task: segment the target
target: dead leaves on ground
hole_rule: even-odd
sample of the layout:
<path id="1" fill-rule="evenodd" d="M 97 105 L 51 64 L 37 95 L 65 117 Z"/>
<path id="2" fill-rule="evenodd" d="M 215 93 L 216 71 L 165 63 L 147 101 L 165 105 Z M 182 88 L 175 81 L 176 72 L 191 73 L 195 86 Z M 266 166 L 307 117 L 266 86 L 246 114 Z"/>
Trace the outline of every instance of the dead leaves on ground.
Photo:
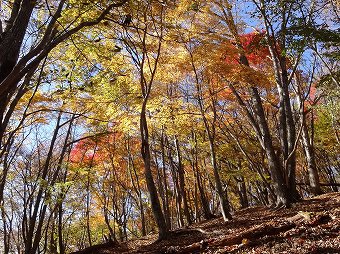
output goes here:
<path id="1" fill-rule="evenodd" d="M 150 254 L 191 253 L 204 253 L 208 254 L 229 253 L 239 254 L 243 253 L 268 254 L 286 253 L 293 254 L 305 254 L 340 253 L 340 193 L 329 193 L 297 203 L 292 208 L 275 211 L 265 207 L 252 207 L 236 212 L 232 221 L 224 222 L 221 218 L 204 221 L 195 224 L 185 229 L 179 229 L 173 232 L 169 239 L 162 241 L 156 241 L 157 236 L 148 236 L 147 242 L 138 239 L 123 243 L 127 248 L 119 250 L 117 248 L 107 249 L 96 253 L 100 254 L 105 253 L 146 253 Z"/>

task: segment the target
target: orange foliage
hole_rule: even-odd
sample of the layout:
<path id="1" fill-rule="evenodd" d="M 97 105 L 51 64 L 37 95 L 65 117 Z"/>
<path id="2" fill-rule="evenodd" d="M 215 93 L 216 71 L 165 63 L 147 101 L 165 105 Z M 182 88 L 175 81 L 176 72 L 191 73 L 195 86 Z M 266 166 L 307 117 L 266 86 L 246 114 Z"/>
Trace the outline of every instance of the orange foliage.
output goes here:
<path id="1" fill-rule="evenodd" d="M 79 141 L 72 150 L 70 154 L 70 161 L 75 164 L 82 164 L 94 166 L 106 161 L 110 161 L 110 156 L 114 155 L 117 164 L 123 165 L 126 161 L 124 157 L 126 154 L 126 145 L 127 137 L 121 132 L 115 132 L 96 139 L 90 138 Z M 130 145 L 130 151 L 139 151 L 139 142 L 134 139 Z"/>

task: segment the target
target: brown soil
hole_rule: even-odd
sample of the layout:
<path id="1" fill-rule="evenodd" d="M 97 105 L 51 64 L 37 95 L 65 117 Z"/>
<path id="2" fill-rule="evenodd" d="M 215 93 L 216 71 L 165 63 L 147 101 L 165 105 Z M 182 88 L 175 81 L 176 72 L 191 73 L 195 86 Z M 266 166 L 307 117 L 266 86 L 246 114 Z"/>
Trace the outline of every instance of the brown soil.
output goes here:
<path id="1" fill-rule="evenodd" d="M 340 253 L 340 193 L 330 193 L 308 199 L 293 205 L 293 207 L 288 209 L 275 210 L 265 207 L 257 206 L 237 211 L 233 216 L 233 220 L 225 222 L 220 218 L 209 220 L 194 224 L 186 228 L 173 231 L 168 240 L 157 241 L 157 235 L 151 235 L 141 238 L 128 241 L 115 246 L 98 246 L 92 250 L 84 250 L 80 253 L 88 254 L 92 253 L 101 254 L 114 254 L 143 253 L 147 254 L 174 253 L 231 253 L 238 254 L 245 253 L 274 254 L 278 253 L 301 254 L 308 253 L 312 254 L 333 253 Z"/>

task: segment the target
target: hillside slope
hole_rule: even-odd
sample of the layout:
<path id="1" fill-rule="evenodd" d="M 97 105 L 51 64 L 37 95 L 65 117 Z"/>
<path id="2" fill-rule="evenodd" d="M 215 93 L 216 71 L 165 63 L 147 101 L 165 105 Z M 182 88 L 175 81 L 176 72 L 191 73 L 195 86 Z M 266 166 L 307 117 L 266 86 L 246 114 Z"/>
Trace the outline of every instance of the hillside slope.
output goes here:
<path id="1" fill-rule="evenodd" d="M 156 241 L 158 235 L 150 235 L 146 237 L 132 240 L 116 245 L 105 244 L 81 251 L 75 253 L 82 254 L 88 254 L 92 253 L 101 254 L 143 253 L 147 254 L 170 253 L 259 253 L 263 254 L 268 253 L 312 253 L 316 254 L 323 253 L 340 253 L 340 193 L 330 193 L 305 200 L 296 204 L 291 209 L 273 210 L 266 207 L 253 207 L 241 210 L 235 213 L 233 221 L 225 222 L 220 218 L 202 222 L 172 232 L 171 236 L 168 240 Z"/>

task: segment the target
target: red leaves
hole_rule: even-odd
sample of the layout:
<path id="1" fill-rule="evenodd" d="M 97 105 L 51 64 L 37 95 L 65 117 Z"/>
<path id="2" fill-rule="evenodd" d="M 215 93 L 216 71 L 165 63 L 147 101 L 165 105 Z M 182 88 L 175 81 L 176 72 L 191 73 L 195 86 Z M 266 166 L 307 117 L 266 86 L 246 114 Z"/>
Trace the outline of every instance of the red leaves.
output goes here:
<path id="1" fill-rule="evenodd" d="M 265 32 L 254 32 L 241 35 L 240 36 L 241 45 L 247 58 L 250 65 L 258 66 L 269 61 L 270 52 L 265 42 Z M 230 54 L 228 53 L 225 60 L 228 63 L 235 64 L 239 63 L 238 55 Z M 233 49 L 237 53 L 237 48 L 235 43 L 231 42 L 227 49 Z"/>
<path id="2" fill-rule="evenodd" d="M 264 62 L 268 61 L 268 57 L 270 54 L 269 50 L 265 43 L 265 35 L 262 31 L 261 33 L 257 32 L 252 32 L 254 33 L 250 33 L 242 35 L 240 37 L 242 45 L 245 51 L 246 56 L 250 64 L 257 65 L 258 65 Z"/>
<path id="3" fill-rule="evenodd" d="M 127 144 L 129 141 L 129 148 L 131 153 L 139 153 L 139 140 L 125 136 L 122 132 L 115 132 L 106 135 L 94 138 L 87 138 L 79 141 L 73 148 L 70 154 L 70 161 L 75 164 L 79 164 L 90 167 L 98 165 L 107 163 L 112 164 L 123 167 L 126 163 L 127 151 Z"/>
<path id="4" fill-rule="evenodd" d="M 89 165 L 94 163 L 98 156 L 99 155 L 96 155 L 97 150 L 97 146 L 95 142 L 93 140 L 89 139 L 85 139 L 78 142 L 72 150 L 70 154 L 70 161 L 73 163 L 81 163 Z"/>

